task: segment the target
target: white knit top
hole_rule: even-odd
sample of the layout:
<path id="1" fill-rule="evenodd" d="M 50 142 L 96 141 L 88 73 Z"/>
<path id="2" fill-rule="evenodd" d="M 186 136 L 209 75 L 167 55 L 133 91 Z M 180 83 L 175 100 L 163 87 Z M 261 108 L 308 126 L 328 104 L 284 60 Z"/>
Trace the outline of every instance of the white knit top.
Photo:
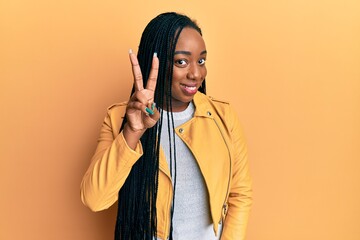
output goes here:
<path id="1" fill-rule="evenodd" d="M 192 153 L 181 139 L 175 133 L 176 155 L 176 175 L 175 198 L 173 221 L 173 240 L 214 240 L 219 239 L 219 233 L 216 238 L 213 228 L 209 204 L 209 200 L 207 188 L 204 179 L 197 163 Z M 168 119 L 167 112 L 163 110 L 163 121 L 161 135 L 161 146 L 164 151 L 169 167 L 172 166 L 171 172 L 173 177 L 173 184 L 174 186 L 175 167 L 174 162 L 170 163 L 170 150 L 168 128 Z M 195 110 L 192 101 L 184 112 L 173 112 L 174 127 L 179 126 L 192 118 Z M 172 149 L 173 161 L 175 160 L 173 146 L 171 145 Z M 173 142 L 173 131 L 170 132 L 171 140 Z M 170 127 L 171 125 L 171 117 L 170 119 Z"/>

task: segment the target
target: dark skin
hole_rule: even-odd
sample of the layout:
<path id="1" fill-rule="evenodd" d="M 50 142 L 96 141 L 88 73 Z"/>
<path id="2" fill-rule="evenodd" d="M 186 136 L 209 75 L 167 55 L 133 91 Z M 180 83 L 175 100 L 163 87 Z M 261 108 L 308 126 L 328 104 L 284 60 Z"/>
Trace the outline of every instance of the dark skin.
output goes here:
<path id="1" fill-rule="evenodd" d="M 135 92 L 131 97 L 129 101 L 127 106 L 126 111 L 127 122 L 124 127 L 123 132 L 124 137 L 127 143 L 130 148 L 135 149 L 138 142 L 141 137 L 147 129 L 153 127 L 159 119 L 160 115 L 156 108 L 157 107 L 152 108 L 157 79 L 159 63 L 157 56 L 153 57 L 152 65 L 146 87 L 143 87 L 143 79 L 138 61 L 136 55 L 133 53 L 131 51 L 129 55 L 132 66 L 132 70 L 134 78 L 134 82 Z M 146 110 L 146 108 L 153 109 L 154 114 L 149 114 Z"/>
<path id="2" fill-rule="evenodd" d="M 180 34 L 175 50 L 172 84 L 172 108 L 173 112 L 177 112 L 185 110 L 191 101 L 204 80 L 207 73 L 205 65 L 206 53 L 205 43 L 201 35 L 195 30 L 191 28 L 184 28 Z M 153 57 L 152 65 L 146 87 L 144 88 L 141 70 L 136 55 L 130 51 L 129 55 L 132 68 L 135 91 L 128 103 L 126 110 L 127 123 L 125 124 L 123 132 L 125 140 L 130 148 L 134 149 L 147 128 L 153 127 L 159 119 L 160 115 L 156 108 L 152 108 L 157 80 L 159 64 L 157 56 Z M 153 110 L 153 114 L 148 110 Z"/>
<path id="3" fill-rule="evenodd" d="M 207 75 L 207 71 L 205 63 L 206 61 L 206 48 L 205 43 L 201 35 L 193 28 L 184 28 L 180 34 L 175 50 L 174 59 L 174 63 L 172 79 L 172 108 L 173 112 L 184 111 L 192 100 L 195 94 Z"/>

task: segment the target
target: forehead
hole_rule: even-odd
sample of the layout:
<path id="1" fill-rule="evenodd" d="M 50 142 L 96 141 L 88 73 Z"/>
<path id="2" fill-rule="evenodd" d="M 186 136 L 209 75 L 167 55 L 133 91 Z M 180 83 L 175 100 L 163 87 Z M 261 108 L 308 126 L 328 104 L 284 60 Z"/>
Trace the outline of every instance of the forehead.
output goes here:
<path id="1" fill-rule="evenodd" d="M 179 36 L 178 41 L 176 46 L 176 50 L 180 50 L 197 51 L 201 52 L 205 50 L 206 50 L 205 42 L 204 41 L 201 35 L 195 29 L 187 27 L 182 30 Z"/>

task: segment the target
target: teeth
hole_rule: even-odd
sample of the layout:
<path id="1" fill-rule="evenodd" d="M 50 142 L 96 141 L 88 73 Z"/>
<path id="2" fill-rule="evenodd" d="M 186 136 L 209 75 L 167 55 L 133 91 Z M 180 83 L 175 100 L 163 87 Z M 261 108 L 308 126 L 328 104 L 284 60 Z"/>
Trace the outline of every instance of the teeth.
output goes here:
<path id="1" fill-rule="evenodd" d="M 191 86 L 186 86 L 184 87 L 190 90 L 195 90 L 196 88 L 196 86 L 190 87 Z"/>

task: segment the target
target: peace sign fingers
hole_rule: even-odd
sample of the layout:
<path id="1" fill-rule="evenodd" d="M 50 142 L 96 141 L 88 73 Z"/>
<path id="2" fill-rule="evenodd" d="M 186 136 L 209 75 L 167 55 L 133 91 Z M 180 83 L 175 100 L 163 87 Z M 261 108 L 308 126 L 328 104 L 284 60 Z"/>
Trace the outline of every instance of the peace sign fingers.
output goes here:
<path id="1" fill-rule="evenodd" d="M 156 86 L 158 73 L 159 64 L 159 60 L 156 53 L 155 52 L 153 57 L 151 69 L 149 75 L 148 81 L 147 82 L 146 89 L 144 89 L 142 73 L 141 72 L 140 66 L 138 62 L 138 60 L 135 54 L 130 49 L 129 54 L 130 59 L 132 66 L 132 70 L 134 78 L 134 82 L 135 90 L 138 91 L 143 91 L 143 93 L 147 96 L 149 101 L 153 101 L 154 94 Z"/>
<path id="2" fill-rule="evenodd" d="M 135 91 L 130 98 L 127 105 L 126 112 L 126 117 L 128 121 L 126 127 L 131 129 L 131 132 L 136 132 L 136 134 L 131 136 L 128 134 L 126 136 L 126 140 L 129 144 L 129 142 L 136 144 L 139 139 L 135 137 L 135 135 L 139 137 L 138 132 L 142 135 L 143 131 L 154 126 L 158 120 L 160 116 L 158 111 L 154 102 L 154 95 L 157 82 L 159 64 L 159 60 L 155 53 L 152 60 L 152 64 L 145 88 L 144 87 L 143 77 L 139 63 L 137 57 L 130 49 L 129 56 L 132 67 L 132 69 L 134 80 L 134 87 Z M 128 131 L 124 131 L 128 133 L 130 132 Z"/>

